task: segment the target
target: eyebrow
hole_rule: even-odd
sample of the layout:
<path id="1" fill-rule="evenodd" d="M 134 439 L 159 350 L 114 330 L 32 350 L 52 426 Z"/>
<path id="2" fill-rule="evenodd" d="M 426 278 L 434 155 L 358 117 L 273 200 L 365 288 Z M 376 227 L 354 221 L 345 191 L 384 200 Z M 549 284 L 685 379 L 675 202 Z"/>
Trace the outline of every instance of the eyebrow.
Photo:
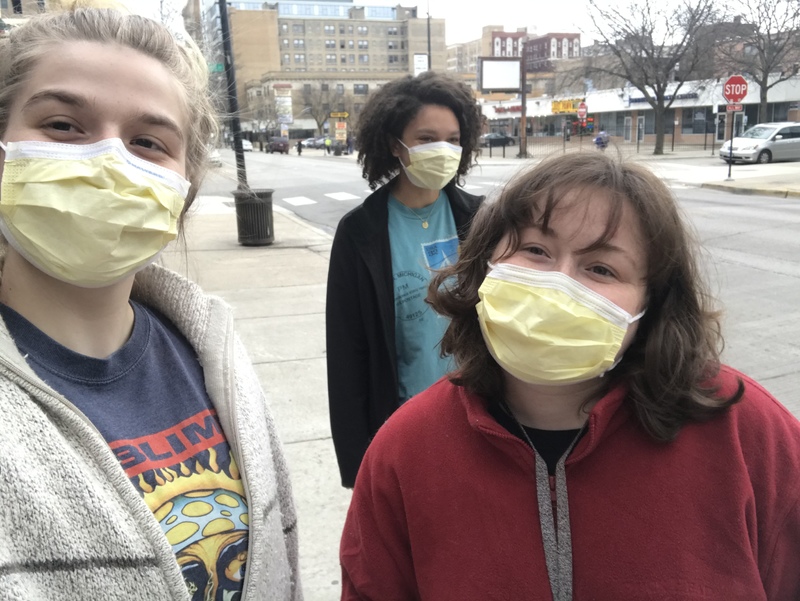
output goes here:
<path id="1" fill-rule="evenodd" d="M 425 134 L 430 134 L 437 135 L 439 132 L 435 130 L 425 128 L 427 129 L 421 129 L 416 131 L 415 133 L 416 135 Z M 459 135 L 460 137 L 460 130 L 453 130 L 447 135 Z"/>
<path id="2" fill-rule="evenodd" d="M 183 131 L 175 121 L 165 116 L 142 112 L 133 118 L 146 124 L 158 127 L 163 127 L 168 129 L 177 136 L 182 141 L 185 139 Z"/>
<path id="3" fill-rule="evenodd" d="M 34 94 L 27 100 L 23 106 L 23 110 L 31 106 L 41 102 L 53 100 L 79 108 L 84 108 L 88 106 L 86 100 L 82 97 L 72 93 L 60 90 L 44 90 Z"/>

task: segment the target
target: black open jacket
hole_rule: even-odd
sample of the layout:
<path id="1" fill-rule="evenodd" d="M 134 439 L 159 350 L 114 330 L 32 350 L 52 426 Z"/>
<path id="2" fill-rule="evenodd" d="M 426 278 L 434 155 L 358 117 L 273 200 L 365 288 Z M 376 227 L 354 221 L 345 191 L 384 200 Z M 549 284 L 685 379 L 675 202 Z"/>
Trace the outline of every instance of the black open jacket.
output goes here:
<path id="1" fill-rule="evenodd" d="M 395 307 L 388 225 L 388 200 L 391 182 L 377 190 L 340 220 L 332 246 L 327 287 L 326 320 L 327 377 L 332 435 L 343 485 L 352 489 L 361 462 L 370 441 L 380 427 L 399 406 L 395 334 Z M 443 188 L 449 200 L 459 238 L 463 241 L 468 231 L 471 220 L 483 198 L 463 192 L 452 182 Z"/>

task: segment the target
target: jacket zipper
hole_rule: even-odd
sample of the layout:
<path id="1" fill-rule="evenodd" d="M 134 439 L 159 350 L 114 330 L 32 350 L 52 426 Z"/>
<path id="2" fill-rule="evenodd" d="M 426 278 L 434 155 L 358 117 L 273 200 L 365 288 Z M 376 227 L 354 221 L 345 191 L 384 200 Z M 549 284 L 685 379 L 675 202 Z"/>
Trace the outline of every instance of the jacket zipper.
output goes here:
<path id="1" fill-rule="evenodd" d="M 557 504 L 556 481 L 556 477 L 553 475 L 548 475 L 550 496 L 551 503 L 553 515 L 554 524 L 558 524 L 557 517 Z M 558 537 L 558 533 L 556 528 L 556 540 Z"/>

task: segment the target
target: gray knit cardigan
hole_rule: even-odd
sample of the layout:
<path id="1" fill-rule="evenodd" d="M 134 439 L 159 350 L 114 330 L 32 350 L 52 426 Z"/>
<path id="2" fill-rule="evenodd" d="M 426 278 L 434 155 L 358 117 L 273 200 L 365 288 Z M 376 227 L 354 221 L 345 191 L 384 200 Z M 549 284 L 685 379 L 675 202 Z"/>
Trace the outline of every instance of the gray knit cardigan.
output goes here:
<path id="1" fill-rule="evenodd" d="M 172 549 L 155 518 L 125 474 L 119 462 L 97 430 L 73 405 L 38 378 L 18 351 L 4 324 L 0 319 L 0 545 L 0 600 L 51 600 L 102 599 L 106 601 L 189 600 L 189 594 Z M 250 520 L 249 545 L 243 601 L 303 599 L 298 576 L 298 545 L 296 517 L 285 459 L 265 397 L 244 348 L 234 333 L 232 309 L 221 299 L 203 294 L 199 287 L 167 269 L 153 265 L 136 275 L 133 298 L 162 312 L 180 329 L 197 353 L 204 369 L 206 387 L 238 464 L 247 495 Z"/>

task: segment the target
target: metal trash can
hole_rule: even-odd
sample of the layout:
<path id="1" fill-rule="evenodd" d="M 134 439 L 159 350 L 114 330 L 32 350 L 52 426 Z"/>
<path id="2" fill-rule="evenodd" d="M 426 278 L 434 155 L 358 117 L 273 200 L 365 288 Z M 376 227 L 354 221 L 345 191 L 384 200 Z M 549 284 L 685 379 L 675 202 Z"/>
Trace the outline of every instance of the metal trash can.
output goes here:
<path id="1" fill-rule="evenodd" d="M 272 201 L 273 189 L 249 189 L 247 190 L 237 190 L 233 192 L 237 221 L 238 241 L 241 245 L 250 246 L 262 246 L 272 244 L 274 240 L 274 226 Z"/>

